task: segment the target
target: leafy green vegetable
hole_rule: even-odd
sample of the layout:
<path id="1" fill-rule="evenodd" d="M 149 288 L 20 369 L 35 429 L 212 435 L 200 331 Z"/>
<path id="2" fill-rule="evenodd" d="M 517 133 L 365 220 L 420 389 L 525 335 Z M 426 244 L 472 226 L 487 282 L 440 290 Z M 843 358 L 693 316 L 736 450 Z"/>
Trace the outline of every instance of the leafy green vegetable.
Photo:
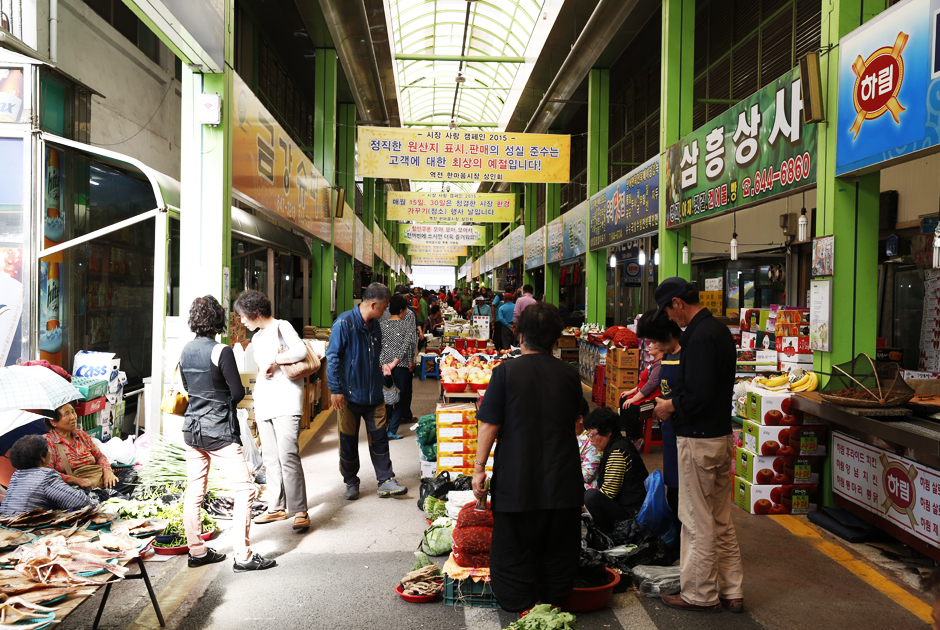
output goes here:
<path id="1" fill-rule="evenodd" d="M 163 486 L 167 484 L 177 484 L 185 486 L 188 478 L 186 469 L 185 450 L 183 445 L 166 439 L 155 433 L 149 433 L 151 442 L 149 458 L 138 470 L 138 478 L 141 485 Z M 227 489 L 216 465 L 211 463 L 208 477 L 208 489 L 213 492 Z"/>
<path id="2" fill-rule="evenodd" d="M 526 616 L 511 624 L 507 630 L 577 630 L 576 617 L 572 614 L 554 608 L 547 604 L 541 604 L 534 607 Z"/>
<path id="3" fill-rule="evenodd" d="M 445 527 L 431 526 L 424 534 L 422 541 L 421 550 L 428 555 L 438 556 L 447 554 L 451 551 L 453 544 L 452 536 L 453 528 Z"/>
<path id="4" fill-rule="evenodd" d="M 186 536 L 178 536 L 171 541 L 167 543 L 162 543 L 154 541 L 153 544 L 154 546 L 161 547 L 170 548 L 183 546 L 187 544 Z"/>
<path id="5" fill-rule="evenodd" d="M 420 551 L 413 552 L 417 560 L 417 561 L 410 571 L 415 571 L 429 565 L 433 564 L 426 554 Z"/>
<path id="6" fill-rule="evenodd" d="M 432 496 L 428 496 L 425 500 L 424 509 L 427 514 L 429 519 L 433 521 L 443 516 L 446 516 L 446 502 L 440 500 Z"/>

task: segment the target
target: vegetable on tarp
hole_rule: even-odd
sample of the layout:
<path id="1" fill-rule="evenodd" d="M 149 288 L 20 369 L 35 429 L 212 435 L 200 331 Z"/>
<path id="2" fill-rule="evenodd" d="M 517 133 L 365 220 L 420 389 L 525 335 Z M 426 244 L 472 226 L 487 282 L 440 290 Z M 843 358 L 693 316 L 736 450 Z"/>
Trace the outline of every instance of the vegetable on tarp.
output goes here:
<path id="1" fill-rule="evenodd" d="M 511 624 L 507 630 L 577 630 L 575 615 L 562 611 L 547 604 L 540 604 L 533 607 L 526 616 Z"/>

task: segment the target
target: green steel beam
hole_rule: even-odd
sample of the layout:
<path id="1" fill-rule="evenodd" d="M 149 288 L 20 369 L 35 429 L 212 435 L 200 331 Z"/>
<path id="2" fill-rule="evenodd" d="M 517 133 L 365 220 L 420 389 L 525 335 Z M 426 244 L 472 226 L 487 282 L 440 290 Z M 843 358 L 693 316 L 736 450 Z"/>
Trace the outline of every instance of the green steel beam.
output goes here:
<path id="1" fill-rule="evenodd" d="M 587 199 L 606 187 L 608 182 L 609 104 L 610 75 L 608 69 L 593 69 L 589 71 L 588 86 L 587 175 Z M 606 304 L 607 264 L 606 249 L 586 252 L 586 284 L 585 288 L 586 322 L 606 326 Z"/>
<path id="2" fill-rule="evenodd" d="M 335 49 L 317 49 L 315 59 L 314 90 L 314 125 L 315 129 L 313 153 L 313 163 L 330 185 L 335 185 L 337 82 L 337 58 Z M 310 312 L 312 325 L 320 327 L 329 327 L 333 320 L 331 305 L 335 260 L 334 246 L 331 238 L 329 243 L 314 243 L 311 259 Z"/>
<path id="3" fill-rule="evenodd" d="M 560 270 L 561 264 L 558 262 L 545 265 L 545 287 L 544 300 L 549 303 L 559 306 L 560 293 Z M 560 194 L 561 184 L 544 184 L 546 188 L 545 219 L 546 225 L 560 216 L 560 204 L 561 206 Z"/>
<path id="4" fill-rule="evenodd" d="M 476 63 L 525 63 L 525 57 L 502 56 L 481 56 L 437 55 L 407 54 L 396 54 L 394 59 L 406 61 L 432 61 Z"/>
<path id="5" fill-rule="evenodd" d="M 526 238 L 537 230 L 537 193 L 536 184 L 532 183 L 526 184 L 512 184 L 518 188 L 524 189 L 523 203 L 524 207 L 522 217 Z M 530 284 L 534 281 L 532 272 L 528 270 L 524 270 L 523 278 L 524 284 Z"/>

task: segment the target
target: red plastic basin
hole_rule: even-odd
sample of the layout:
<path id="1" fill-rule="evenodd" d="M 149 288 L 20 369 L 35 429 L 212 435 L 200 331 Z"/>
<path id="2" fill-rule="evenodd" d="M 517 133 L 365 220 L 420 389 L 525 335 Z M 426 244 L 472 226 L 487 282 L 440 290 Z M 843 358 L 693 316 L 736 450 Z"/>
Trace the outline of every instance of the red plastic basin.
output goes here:
<path id="1" fill-rule="evenodd" d="M 466 391 L 468 383 L 464 381 L 452 383 L 443 382 L 441 384 L 446 393 L 462 393 Z"/>
<path id="2" fill-rule="evenodd" d="M 606 568 L 610 581 L 606 586 L 587 588 L 574 588 L 571 595 L 561 607 L 565 611 L 575 613 L 589 612 L 601 609 L 608 605 L 612 596 L 614 588 L 619 584 L 621 578 L 619 574 L 610 568 Z"/>

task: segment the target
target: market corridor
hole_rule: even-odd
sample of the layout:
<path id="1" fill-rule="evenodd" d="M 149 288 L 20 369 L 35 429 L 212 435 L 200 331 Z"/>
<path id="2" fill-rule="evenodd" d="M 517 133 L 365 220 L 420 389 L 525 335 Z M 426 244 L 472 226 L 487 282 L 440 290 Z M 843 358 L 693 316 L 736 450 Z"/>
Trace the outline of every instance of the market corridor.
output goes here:
<path id="1" fill-rule="evenodd" d="M 292 533 L 290 520 L 252 527 L 252 545 L 261 553 L 278 561 L 278 567 L 258 574 L 233 574 L 230 561 L 194 570 L 185 567 L 185 556 L 147 563 L 170 629 L 333 629 L 392 630 L 402 628 L 490 630 L 505 629 L 516 616 L 495 610 L 455 609 L 439 602 L 422 605 L 405 603 L 392 591 L 396 583 L 410 568 L 426 522 L 416 507 L 418 451 L 411 432 L 390 446 L 398 479 L 409 486 L 409 496 L 399 499 L 378 499 L 371 464 L 363 462 L 361 499 L 350 503 L 341 498 L 343 486 L 337 471 L 335 420 L 332 413 L 313 436 L 303 435 L 306 445 L 302 453 L 311 508 L 312 529 L 305 536 Z M 703 615 L 665 608 L 659 601 L 630 592 L 614 596 L 610 609 L 578 616 L 578 630 L 677 630 L 685 628 L 735 630 L 829 629 L 833 628 L 909 630 L 929 626 L 910 610 L 929 616 L 929 606 L 910 594 L 915 592 L 800 518 L 756 518 L 734 509 L 745 564 L 746 614 Z M 103 630 L 159 628 L 142 583 L 138 581 L 115 586 L 99 627 Z M 57 626 L 59 630 L 90 629 L 101 597 L 100 591 Z M 417 415 L 432 412 L 437 400 L 437 380 L 416 381 L 414 410 Z M 660 465 L 657 453 L 646 456 L 650 470 Z M 230 554 L 230 547 L 222 537 L 218 548 Z"/>

